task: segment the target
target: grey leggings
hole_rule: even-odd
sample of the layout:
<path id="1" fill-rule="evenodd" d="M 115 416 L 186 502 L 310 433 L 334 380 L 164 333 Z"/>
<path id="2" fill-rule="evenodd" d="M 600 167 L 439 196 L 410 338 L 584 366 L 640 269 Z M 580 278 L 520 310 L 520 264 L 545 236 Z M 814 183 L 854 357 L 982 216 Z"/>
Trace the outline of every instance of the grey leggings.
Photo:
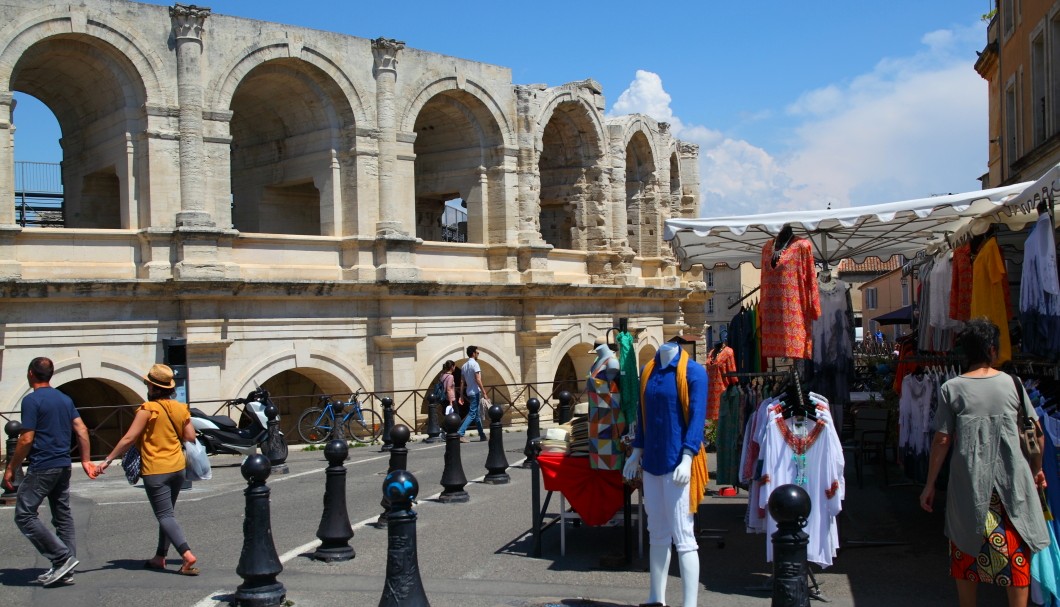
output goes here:
<path id="1" fill-rule="evenodd" d="M 176 472 L 163 474 L 145 475 L 142 478 L 145 490 L 159 525 L 159 537 L 156 555 L 163 558 L 167 555 L 171 544 L 177 548 L 177 552 L 181 555 L 190 549 L 180 525 L 176 520 L 174 514 L 174 508 L 181 488 L 185 479 L 185 474 L 183 470 Z"/>

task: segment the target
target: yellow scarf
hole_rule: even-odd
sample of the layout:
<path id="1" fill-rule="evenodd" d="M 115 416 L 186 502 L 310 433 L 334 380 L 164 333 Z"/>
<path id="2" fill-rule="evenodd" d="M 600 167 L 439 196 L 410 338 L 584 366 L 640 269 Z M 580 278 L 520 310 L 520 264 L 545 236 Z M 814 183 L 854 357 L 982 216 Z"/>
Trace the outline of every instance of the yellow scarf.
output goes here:
<path id="1" fill-rule="evenodd" d="M 705 446 L 701 443 L 699 452 L 693 457 L 689 493 L 689 511 L 694 514 L 697 512 L 699 504 L 709 481 L 709 475 L 707 467 Z M 676 385 L 678 397 L 683 412 L 686 425 L 688 424 L 690 416 L 687 376 L 688 354 L 682 349 L 677 367 L 676 378 Z M 655 367 L 655 360 L 653 356 L 646 364 L 641 375 L 640 388 L 641 420 L 645 419 L 645 401 L 644 394 L 648 379 Z"/>

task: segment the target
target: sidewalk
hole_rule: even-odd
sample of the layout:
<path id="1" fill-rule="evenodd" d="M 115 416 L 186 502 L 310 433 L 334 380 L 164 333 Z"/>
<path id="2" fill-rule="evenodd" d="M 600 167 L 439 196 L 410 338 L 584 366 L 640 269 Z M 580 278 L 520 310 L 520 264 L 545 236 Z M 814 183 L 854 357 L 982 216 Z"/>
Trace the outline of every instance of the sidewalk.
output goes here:
<path id="1" fill-rule="evenodd" d="M 622 556 L 621 527 L 568 528 L 566 556 L 560 557 L 558 525 L 544 531 L 542 558 L 530 558 L 530 470 L 513 467 L 510 484 L 495 486 L 470 481 L 466 488 L 472 499 L 468 504 L 443 504 L 434 499 L 436 484 L 418 503 L 418 562 L 427 596 L 433 606 L 508 607 L 544 607 L 554 605 L 634 606 L 647 600 L 648 578 L 646 559 L 635 557 L 632 566 L 616 570 L 601 567 L 601 562 Z M 822 593 L 833 605 L 866 607 L 901 604 L 907 607 L 952 604 L 955 599 L 954 583 L 948 578 L 946 548 L 940 508 L 936 514 L 922 513 L 917 504 L 920 486 L 883 486 L 879 477 L 867 473 L 864 490 L 858 488 L 851 472 L 839 530 L 843 547 L 833 567 L 824 572 L 813 566 Z M 725 530 L 723 543 L 702 541 L 699 605 L 766 606 L 771 602 L 768 584 L 772 566 L 765 562 L 765 536 L 744 533 L 745 493 L 732 498 L 712 497 L 700 508 L 699 525 L 704 528 Z M 378 603 L 385 581 L 387 531 L 358 526 L 352 544 L 358 553 L 352 561 L 324 564 L 299 555 L 287 560 L 279 580 L 287 587 L 287 598 L 299 607 Z M 677 560 L 673 558 L 667 596 L 670 605 L 680 604 L 681 589 Z M 507 434 L 509 460 L 514 464 L 521 460 L 511 452 L 522 434 Z M 199 605 L 221 604 L 222 594 Z M 984 590 L 984 601 L 1002 597 Z M 554 496 L 549 509 L 556 513 L 559 496 Z M 894 545 L 876 545 L 872 542 L 898 542 Z"/>

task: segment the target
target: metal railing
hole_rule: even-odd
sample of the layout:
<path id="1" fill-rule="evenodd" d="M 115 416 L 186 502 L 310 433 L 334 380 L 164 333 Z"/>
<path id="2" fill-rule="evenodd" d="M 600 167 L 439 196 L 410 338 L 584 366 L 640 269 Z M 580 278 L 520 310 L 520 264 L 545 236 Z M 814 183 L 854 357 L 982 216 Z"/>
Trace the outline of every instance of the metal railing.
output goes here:
<path id="1" fill-rule="evenodd" d="M 529 414 L 527 403 L 530 398 L 537 398 L 541 404 L 539 414 L 543 420 L 548 419 L 558 422 L 558 394 L 566 389 L 575 397 L 574 402 L 581 401 L 583 393 L 577 380 L 531 384 L 499 384 L 486 386 L 486 393 L 491 403 L 501 406 L 504 412 L 501 424 L 510 426 L 526 422 Z M 127 430 L 140 404 L 115 404 L 110 405 L 78 406 L 78 410 L 88 428 L 93 456 L 101 457 L 109 453 Z M 382 416 L 384 410 L 380 400 L 385 397 L 393 399 L 394 423 L 407 425 L 414 433 L 426 433 L 428 417 L 427 400 L 429 389 L 381 392 L 371 392 L 358 394 L 363 408 L 374 410 Z M 300 442 L 297 426 L 298 419 L 304 409 L 315 405 L 323 397 L 339 400 L 348 400 L 352 393 L 350 393 L 270 396 L 280 413 L 280 429 L 291 444 Z M 239 399 L 192 401 L 189 406 L 196 407 L 210 415 L 224 415 L 238 421 L 244 412 Z M 0 412 L 0 420 L 3 424 L 21 417 L 21 410 Z M 298 401 L 309 404 L 298 407 Z"/>
<path id="2" fill-rule="evenodd" d="M 55 163 L 16 161 L 15 166 L 15 205 L 17 222 L 23 227 L 31 226 L 46 227 L 60 227 L 64 225 L 63 209 L 64 197 L 62 179 L 61 164 Z"/>

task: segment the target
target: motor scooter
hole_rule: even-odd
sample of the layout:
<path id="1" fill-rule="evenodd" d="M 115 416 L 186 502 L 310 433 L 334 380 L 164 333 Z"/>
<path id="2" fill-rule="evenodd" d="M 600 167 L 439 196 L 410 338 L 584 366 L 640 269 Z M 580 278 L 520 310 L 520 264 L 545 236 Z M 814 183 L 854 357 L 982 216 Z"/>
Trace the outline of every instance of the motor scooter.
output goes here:
<path id="1" fill-rule="evenodd" d="M 256 388 L 244 399 L 236 399 L 235 403 L 243 405 L 242 424 L 238 424 L 226 415 L 208 415 L 196 408 L 190 408 L 191 422 L 196 431 L 198 440 L 203 444 L 208 455 L 229 454 L 248 456 L 253 454 L 260 448 L 262 452 L 266 451 L 269 439 L 268 422 L 265 410 L 271 402 L 268 391 L 262 388 Z M 287 446 L 285 439 L 277 427 L 284 452 Z"/>

